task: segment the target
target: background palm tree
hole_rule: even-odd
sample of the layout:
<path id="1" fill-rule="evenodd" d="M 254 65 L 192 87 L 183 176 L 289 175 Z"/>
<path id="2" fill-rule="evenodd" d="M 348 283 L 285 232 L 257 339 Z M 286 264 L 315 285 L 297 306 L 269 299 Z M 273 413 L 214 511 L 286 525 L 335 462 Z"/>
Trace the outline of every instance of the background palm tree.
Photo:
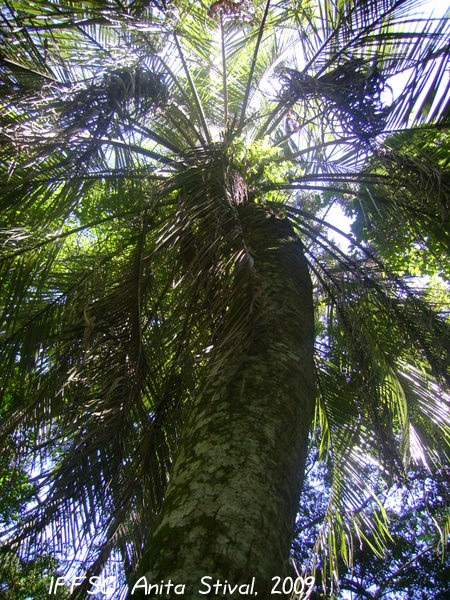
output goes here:
<path id="1" fill-rule="evenodd" d="M 272 576 L 286 574 L 309 442 L 313 433 L 317 461 L 328 461 L 330 494 L 315 550 L 329 553 L 330 569 L 335 580 L 338 550 L 351 563 L 352 540 L 358 536 L 380 553 L 388 537 L 384 511 L 375 501 L 372 515 L 355 511 L 364 499 L 401 476 L 412 460 L 433 467 L 445 460 L 448 423 L 444 400 L 446 326 L 441 314 L 409 285 L 402 270 L 378 253 L 378 237 L 355 239 L 347 252 L 328 235 L 337 229 L 326 221 L 326 211 L 336 203 L 361 215 L 368 227 L 384 214 L 402 224 L 405 241 L 436 257 L 448 239 L 448 183 L 442 163 L 431 171 L 417 149 L 383 146 L 384 134 L 412 125 L 431 129 L 444 123 L 448 98 L 442 83 L 448 63 L 448 20 L 410 20 L 414 1 L 352 2 L 119 2 L 4 1 L 1 14 L 2 234 L 1 281 L 2 464 L 29 470 L 35 499 L 13 536 L 30 553 L 49 537 L 61 552 L 70 541 L 83 556 L 88 574 L 100 573 L 112 553 L 119 553 L 129 583 L 144 573 L 153 581 L 173 579 L 194 590 L 203 574 L 240 584 L 256 577 L 258 591 L 269 594 Z M 389 93 L 389 79 L 402 73 L 409 78 L 399 94 Z M 413 207 L 407 196 L 414 175 L 420 198 Z"/>

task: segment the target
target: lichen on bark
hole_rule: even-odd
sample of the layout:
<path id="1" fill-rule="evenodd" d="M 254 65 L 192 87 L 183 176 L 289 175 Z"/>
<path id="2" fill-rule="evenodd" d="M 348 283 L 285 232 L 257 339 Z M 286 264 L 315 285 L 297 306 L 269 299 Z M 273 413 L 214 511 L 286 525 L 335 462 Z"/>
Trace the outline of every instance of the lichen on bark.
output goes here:
<path id="1" fill-rule="evenodd" d="M 286 575 L 292 533 L 301 489 L 315 395 L 313 375 L 313 316 L 311 283 L 301 243 L 288 223 L 278 218 L 262 205 L 245 202 L 235 207 L 249 257 L 234 280 L 242 292 L 239 303 L 235 292 L 229 296 L 235 301 L 227 307 L 220 330 L 224 341 L 217 340 L 209 356 L 210 369 L 205 387 L 194 401 L 187 416 L 161 512 L 136 577 L 145 576 L 148 582 L 170 581 L 187 586 L 183 597 L 197 600 L 201 578 L 207 576 L 234 584 L 247 583 L 254 577 L 259 598 L 270 597 L 271 577 Z M 236 323 L 246 329 L 242 351 L 232 349 Z M 151 597 L 137 590 L 131 598 Z M 242 319 L 238 311 L 247 311 Z"/>

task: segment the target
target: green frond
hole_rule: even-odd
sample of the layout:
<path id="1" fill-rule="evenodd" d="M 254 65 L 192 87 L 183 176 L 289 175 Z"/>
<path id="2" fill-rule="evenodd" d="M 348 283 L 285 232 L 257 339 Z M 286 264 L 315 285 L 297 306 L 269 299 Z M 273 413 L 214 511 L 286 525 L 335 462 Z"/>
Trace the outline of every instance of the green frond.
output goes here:
<path id="1" fill-rule="evenodd" d="M 311 269 L 315 276 L 318 293 L 316 369 L 319 393 L 314 424 L 314 445 L 317 449 L 317 460 L 325 463 L 331 477 L 329 502 L 314 551 L 322 555 L 321 566 L 324 578 L 328 575 L 338 583 L 337 558 L 339 553 L 347 565 L 351 565 L 353 544 L 364 544 L 382 556 L 389 540 L 388 522 L 378 496 L 396 480 L 402 481 L 409 464 L 422 465 L 434 472 L 447 460 L 449 437 L 449 397 L 437 383 L 433 373 L 445 376 L 446 350 L 448 331 L 444 321 L 433 316 L 429 309 L 386 265 L 378 264 L 370 249 L 357 243 L 351 235 L 342 234 L 355 244 L 358 253 L 347 254 L 328 239 L 327 228 L 338 231 L 335 227 L 307 212 L 287 206 L 286 211 L 294 221 L 306 244 Z M 360 508 L 373 504 L 372 516 Z"/>

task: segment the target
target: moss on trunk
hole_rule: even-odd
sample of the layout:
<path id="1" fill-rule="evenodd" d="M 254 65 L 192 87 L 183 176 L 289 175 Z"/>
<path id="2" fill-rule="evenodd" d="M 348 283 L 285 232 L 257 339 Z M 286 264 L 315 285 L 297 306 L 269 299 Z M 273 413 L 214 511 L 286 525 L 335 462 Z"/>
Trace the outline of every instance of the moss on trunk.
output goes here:
<path id="1" fill-rule="evenodd" d="M 212 354 L 209 382 L 193 404 L 186 422 L 160 516 L 141 564 L 136 581 L 158 584 L 170 582 L 185 585 L 183 598 L 191 599 L 205 597 L 246 597 L 246 587 L 231 593 L 232 588 L 211 589 L 211 594 L 199 594 L 208 589 L 201 577 L 211 576 L 209 583 L 252 584 L 259 598 L 269 598 L 273 575 L 286 576 L 293 527 L 301 489 L 315 394 L 313 372 L 313 314 L 311 282 L 300 242 L 287 222 L 272 215 L 262 206 L 249 203 L 236 207 L 250 258 L 236 277 L 236 285 L 242 285 L 242 302 L 230 304 L 224 318 L 223 339 L 231 339 L 239 311 L 247 311 L 241 323 L 248 329 L 243 352 L 230 352 L 230 344 L 217 342 Z M 179 597 L 173 589 L 162 588 L 162 593 L 149 593 L 142 585 L 136 586 L 132 598 Z"/>

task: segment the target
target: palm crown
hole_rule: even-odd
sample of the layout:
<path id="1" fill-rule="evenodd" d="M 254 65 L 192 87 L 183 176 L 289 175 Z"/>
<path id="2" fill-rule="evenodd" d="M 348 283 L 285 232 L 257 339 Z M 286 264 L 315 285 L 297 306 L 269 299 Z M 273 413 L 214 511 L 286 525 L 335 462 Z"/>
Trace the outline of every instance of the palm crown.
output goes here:
<path id="1" fill-rule="evenodd" d="M 371 225 L 378 233 L 387 222 L 401 232 L 404 253 L 418 245 L 429 250 L 428 259 L 442 273 L 439 255 L 448 241 L 447 212 L 448 182 L 437 168 L 447 141 L 444 133 L 432 130 L 445 119 L 447 98 L 442 83 L 448 63 L 448 20 L 411 20 L 416 3 L 406 0 L 375 2 L 166 2 L 61 2 L 9 0 L 1 12 L 2 192 L 2 291 L 2 446 L 6 463 L 33 470 L 35 501 L 18 536 L 32 545 L 52 531 L 62 541 L 94 540 L 85 560 L 93 573 L 101 570 L 112 552 L 118 549 L 130 574 L 136 568 L 164 499 L 166 486 L 189 405 L 213 374 L 230 381 L 253 333 L 254 307 L 265 303 L 239 206 L 258 205 L 281 222 L 287 219 L 302 242 L 313 280 L 316 321 L 315 362 L 317 393 L 313 431 L 318 460 L 329 460 L 332 492 L 318 549 L 337 546 L 347 555 L 351 536 L 368 524 L 380 551 L 388 535 L 381 515 L 340 518 L 359 506 L 362 498 L 403 472 L 411 460 L 437 466 L 444 456 L 448 424 L 441 388 L 445 378 L 445 325 L 440 315 L 402 278 L 402 267 L 377 252 L 377 236 L 365 243 Z M 358 215 L 359 237 L 346 252 L 329 235 L 337 229 L 326 221 L 325 210 L 335 203 Z M 409 125 L 423 125 L 405 153 L 402 138 L 385 136 Z M 399 95 L 389 89 L 390 78 L 405 72 L 408 78 Z"/>

